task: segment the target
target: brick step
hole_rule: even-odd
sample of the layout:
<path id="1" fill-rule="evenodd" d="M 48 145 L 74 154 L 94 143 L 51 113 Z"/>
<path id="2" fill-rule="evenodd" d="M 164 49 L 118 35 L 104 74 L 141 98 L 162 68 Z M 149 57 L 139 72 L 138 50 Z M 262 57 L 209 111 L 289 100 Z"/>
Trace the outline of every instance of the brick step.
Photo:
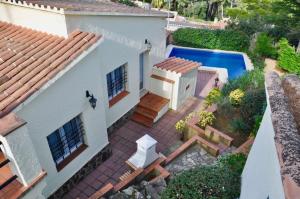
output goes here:
<path id="1" fill-rule="evenodd" d="M 118 178 L 122 181 L 126 180 L 131 174 L 131 171 L 129 170 L 127 171 L 123 174 L 123 175 Z"/>
<path id="2" fill-rule="evenodd" d="M 4 189 L 6 186 L 10 185 L 10 183 L 11 183 L 17 179 L 17 176 L 15 175 L 11 175 L 10 177 L 6 177 L 8 178 L 6 179 L 2 182 L 1 182 L 0 186 L 0 190 Z"/>
<path id="3" fill-rule="evenodd" d="M 157 112 L 152 110 L 148 108 L 143 107 L 139 105 L 138 105 L 135 111 L 135 112 L 140 114 L 153 120 L 155 119 L 158 114 Z"/>
<path id="4" fill-rule="evenodd" d="M 149 93 L 147 94 L 141 98 L 140 103 L 138 104 L 139 106 L 153 111 L 158 112 L 167 104 L 168 104 L 170 100 L 157 95 L 152 93 Z"/>
<path id="5" fill-rule="evenodd" d="M 145 116 L 135 112 L 135 114 L 134 112 L 131 119 L 136 122 L 146 126 L 148 127 L 152 127 L 153 123 L 153 120 L 147 117 L 145 117 Z"/>

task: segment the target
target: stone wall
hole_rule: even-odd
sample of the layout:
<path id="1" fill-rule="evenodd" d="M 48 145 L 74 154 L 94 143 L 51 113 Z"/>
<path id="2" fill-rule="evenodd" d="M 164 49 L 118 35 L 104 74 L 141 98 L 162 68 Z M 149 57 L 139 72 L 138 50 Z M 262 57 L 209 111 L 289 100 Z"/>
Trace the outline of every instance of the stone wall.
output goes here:
<path id="1" fill-rule="evenodd" d="M 288 99 L 288 102 L 292 113 L 296 122 L 298 128 L 298 132 L 300 132 L 300 80 L 298 76 L 296 75 L 288 75 L 283 79 L 282 84 L 283 88 Z"/>
<path id="2" fill-rule="evenodd" d="M 97 154 L 87 163 L 77 172 L 66 182 L 54 193 L 48 198 L 51 199 L 61 199 L 67 193 L 78 183 L 86 176 L 89 174 L 97 167 L 102 163 L 109 158 L 112 152 L 110 145 L 108 145 Z"/>

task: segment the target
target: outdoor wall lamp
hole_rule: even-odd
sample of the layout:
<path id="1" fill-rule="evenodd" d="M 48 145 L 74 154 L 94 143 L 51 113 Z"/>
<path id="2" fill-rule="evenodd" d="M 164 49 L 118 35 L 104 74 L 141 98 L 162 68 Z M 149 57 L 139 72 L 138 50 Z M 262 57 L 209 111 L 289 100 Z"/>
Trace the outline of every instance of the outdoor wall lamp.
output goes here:
<path id="1" fill-rule="evenodd" d="M 145 44 L 146 46 L 148 51 L 150 51 L 152 47 L 152 45 L 148 39 L 145 39 Z"/>
<path id="2" fill-rule="evenodd" d="M 92 108 L 95 109 L 97 100 L 93 95 L 92 93 L 91 95 L 87 89 L 86 93 L 86 97 L 89 98 L 89 102 Z"/>
<path id="3" fill-rule="evenodd" d="M 218 87 L 219 83 L 219 78 L 217 78 L 219 77 L 215 78 L 215 87 Z"/>

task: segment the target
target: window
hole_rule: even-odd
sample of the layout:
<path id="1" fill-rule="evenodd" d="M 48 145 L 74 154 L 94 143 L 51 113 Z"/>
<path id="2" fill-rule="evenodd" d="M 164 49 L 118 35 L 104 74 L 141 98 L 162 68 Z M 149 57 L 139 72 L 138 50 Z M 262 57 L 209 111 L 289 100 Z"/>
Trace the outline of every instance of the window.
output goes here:
<path id="1" fill-rule="evenodd" d="M 108 96 L 109 100 L 110 100 L 119 94 L 123 91 L 127 90 L 126 89 L 127 75 L 125 66 L 127 66 L 124 64 L 113 71 L 107 74 L 107 84 Z"/>
<path id="2" fill-rule="evenodd" d="M 57 166 L 65 160 L 79 148 L 84 145 L 83 134 L 83 128 L 82 123 L 80 119 L 80 116 L 77 116 L 56 130 L 47 137 L 48 142 L 52 155 L 53 159 Z"/>

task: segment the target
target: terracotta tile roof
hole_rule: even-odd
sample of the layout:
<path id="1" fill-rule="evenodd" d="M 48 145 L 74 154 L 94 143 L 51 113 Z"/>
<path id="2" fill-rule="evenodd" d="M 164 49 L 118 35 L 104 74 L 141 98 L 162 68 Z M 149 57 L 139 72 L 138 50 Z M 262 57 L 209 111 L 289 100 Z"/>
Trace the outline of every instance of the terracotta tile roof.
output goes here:
<path id="1" fill-rule="evenodd" d="M 3 22 L 0 21 L 0 117 L 2 117 L 8 113 L 30 96 L 63 69 L 72 61 L 93 44 L 101 37 L 92 33 L 83 32 L 78 30 L 71 33 L 68 38 L 65 38 L 48 34 Z"/>
<path id="2" fill-rule="evenodd" d="M 183 74 L 188 72 L 193 69 L 197 68 L 201 65 L 200 63 L 187 60 L 179 58 L 173 57 L 171 57 L 159 63 L 154 65 L 156 67 L 160 69 L 166 70 L 169 71 Z"/>
<path id="3" fill-rule="evenodd" d="M 103 14 L 107 13 L 114 13 L 134 15 L 155 16 L 159 16 L 166 17 L 168 16 L 166 12 L 159 11 L 151 9 L 152 10 L 148 10 L 138 7 L 132 6 L 128 6 L 124 4 L 118 3 L 117 1 L 105 0 L 28 0 L 24 1 L 20 1 L 35 4 L 54 7 L 64 9 L 68 14 L 68 11 L 77 12 L 86 12 Z"/>

